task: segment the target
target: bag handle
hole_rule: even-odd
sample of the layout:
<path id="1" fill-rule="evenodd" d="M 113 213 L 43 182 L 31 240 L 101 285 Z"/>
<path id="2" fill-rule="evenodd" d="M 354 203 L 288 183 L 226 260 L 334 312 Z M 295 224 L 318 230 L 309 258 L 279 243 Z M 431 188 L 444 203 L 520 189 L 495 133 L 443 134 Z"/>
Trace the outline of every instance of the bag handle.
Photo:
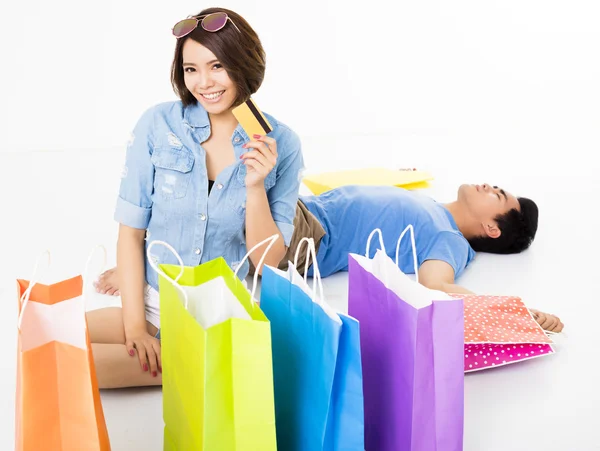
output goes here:
<path id="1" fill-rule="evenodd" d="M 176 282 L 180 279 L 184 272 L 184 264 L 182 259 L 173 247 L 164 241 L 155 240 L 149 244 L 146 252 L 147 258 L 152 268 L 159 274 L 169 281 L 173 285 L 183 294 L 185 302 L 184 304 L 186 311 L 188 308 L 189 301 L 186 291 Z M 180 267 L 180 271 L 176 278 L 172 279 L 163 272 L 154 262 L 150 255 L 150 249 L 156 244 L 160 244 L 170 250 L 177 259 Z M 251 302 L 253 306 L 252 298 L 254 300 L 258 279 L 258 268 L 262 265 L 267 254 L 270 249 L 279 237 L 278 234 L 270 237 L 254 246 L 244 257 L 239 264 L 234 273 L 237 276 L 239 270 L 245 261 L 254 250 L 269 241 L 272 243 L 267 248 L 260 261 L 256 269 L 254 277 L 254 282 L 251 297 Z"/>
<path id="2" fill-rule="evenodd" d="M 189 302 L 187 293 L 183 289 L 177 282 L 180 279 L 184 272 L 184 266 L 182 258 L 180 256 L 172 246 L 164 241 L 154 240 L 147 246 L 146 254 L 148 261 L 151 266 L 158 274 L 162 276 L 167 280 L 177 289 L 183 294 L 184 300 L 184 306 L 187 311 Z M 150 252 L 151 248 L 155 245 L 161 245 L 165 247 L 172 252 L 178 261 L 180 268 L 180 272 L 174 280 L 163 272 L 155 263 L 151 257 Z"/>
<path id="3" fill-rule="evenodd" d="M 315 301 L 316 295 L 316 284 L 318 282 L 320 294 L 321 295 L 319 304 L 324 303 L 324 293 L 322 281 L 318 267 L 316 256 L 316 248 L 313 238 L 302 238 L 297 247 L 294 260 L 294 267 L 297 268 L 297 263 L 300 250 L 302 246 L 303 242 L 307 242 L 307 253 L 304 271 L 304 280 L 307 284 L 309 262 L 312 255 L 313 267 L 313 289 L 312 287 L 313 295 L 313 301 Z"/>
<path id="4" fill-rule="evenodd" d="M 298 268 L 298 260 L 301 248 L 303 243 L 307 242 L 308 247 L 307 248 L 307 253 L 305 261 L 304 273 L 304 281 L 307 282 L 308 274 L 307 276 L 310 260 L 310 238 L 303 237 L 299 243 L 298 243 L 295 255 L 293 264 L 296 269 Z M 317 263 L 313 260 L 313 265 Z M 314 280 L 313 283 L 314 286 Z"/>
<path id="5" fill-rule="evenodd" d="M 404 230 L 401 234 L 398 240 L 396 250 L 396 257 L 395 261 L 397 267 L 399 263 L 399 251 L 401 242 L 403 238 L 407 231 L 410 231 L 411 243 L 413 258 L 414 269 L 416 278 L 416 282 L 418 283 L 418 266 L 416 246 L 415 242 L 414 233 L 414 229 L 410 223 Z"/>
<path id="6" fill-rule="evenodd" d="M 18 319 L 18 329 L 20 332 L 21 328 L 25 309 L 29 302 L 31 292 L 34 286 L 38 283 L 37 279 L 38 273 L 38 268 L 40 264 L 40 261 L 43 255 L 47 254 L 47 261 L 48 261 L 46 270 L 50 268 L 51 262 L 51 255 L 49 251 L 50 250 L 46 250 L 40 254 L 36 260 L 31 278 L 28 287 L 22 295 L 20 299 L 21 306 L 20 313 Z"/>
<path id="7" fill-rule="evenodd" d="M 279 234 L 275 234 L 257 244 L 249 251 L 247 253 L 239 263 L 234 273 L 237 277 L 239 269 L 243 266 L 244 263 L 255 250 L 266 243 L 270 241 L 270 243 L 267 247 L 264 253 L 255 269 L 253 280 L 253 285 L 251 293 L 251 297 L 250 301 L 252 306 L 254 306 L 254 300 L 258 281 L 259 269 L 263 264 L 266 257 L 268 253 L 271 248 L 279 238 Z"/>
<path id="8" fill-rule="evenodd" d="M 377 228 L 372 231 L 367 240 L 367 244 L 365 257 L 369 259 L 371 241 L 376 232 L 377 234 L 378 232 L 380 246 L 383 251 L 386 252 L 385 246 L 383 240 L 382 232 L 381 229 Z"/>

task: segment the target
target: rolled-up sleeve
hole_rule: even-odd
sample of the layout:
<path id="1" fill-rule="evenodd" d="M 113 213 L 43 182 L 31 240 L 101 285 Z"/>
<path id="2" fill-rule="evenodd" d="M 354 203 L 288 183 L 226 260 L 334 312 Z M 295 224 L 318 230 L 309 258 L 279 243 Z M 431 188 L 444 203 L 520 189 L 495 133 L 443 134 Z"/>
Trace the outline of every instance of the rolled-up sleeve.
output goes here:
<path id="1" fill-rule="evenodd" d="M 456 232 L 443 231 L 438 233 L 436 238 L 428 247 L 421 258 L 423 262 L 427 260 L 440 260 L 449 264 L 454 269 L 454 278 L 457 279 L 464 271 L 468 263 L 469 251 L 470 247 L 467 240 Z"/>
<path id="2" fill-rule="evenodd" d="M 151 160 L 153 145 L 153 120 L 154 112 L 151 108 L 145 112 L 138 121 L 132 133 L 127 147 L 125 163 L 122 170 L 120 186 L 114 215 L 114 219 L 119 223 L 137 229 L 146 229 L 149 223 L 151 215 L 154 178 L 154 167 Z"/>
<path id="3" fill-rule="evenodd" d="M 302 176 L 304 169 L 304 162 L 301 147 L 301 143 L 299 138 L 293 131 L 286 129 L 285 137 L 282 143 L 278 143 L 278 154 L 282 155 L 282 160 L 278 163 L 277 170 L 276 183 L 269 191 L 268 195 L 271 212 L 275 223 L 280 231 L 284 239 L 285 245 L 289 247 L 294 230 L 294 221 Z"/>

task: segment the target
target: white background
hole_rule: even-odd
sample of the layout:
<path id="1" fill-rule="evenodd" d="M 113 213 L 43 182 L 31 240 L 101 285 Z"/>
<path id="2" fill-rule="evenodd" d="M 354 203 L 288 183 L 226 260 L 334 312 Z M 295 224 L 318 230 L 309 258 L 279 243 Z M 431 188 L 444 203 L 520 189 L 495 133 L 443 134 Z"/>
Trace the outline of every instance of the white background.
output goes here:
<path id="1" fill-rule="evenodd" d="M 559 314 L 568 327 L 555 356 L 466 377 L 465 450 L 600 450 L 597 407 L 600 397 L 596 376 L 598 297 L 598 152 L 600 140 L 600 6 L 596 1 L 455 1 L 347 2 L 339 0 L 288 2 L 242 0 L 220 4 L 240 12 L 257 29 L 268 55 L 266 82 L 254 98 L 262 109 L 291 126 L 301 136 L 308 172 L 365 166 L 412 167 L 429 170 L 436 176 L 430 193 L 441 201 L 450 200 L 460 182 L 497 183 L 516 194 L 533 197 L 540 206 L 540 229 L 533 248 L 520 256 L 501 257 L 480 254 L 459 282 L 477 292 L 521 295 L 528 305 Z M 107 1 L 95 4 L 72 0 L 30 1 L 0 6 L 0 219 L 0 237 L 3 241 L 0 264 L 0 333 L 6 352 L 2 364 L 0 449 L 13 449 L 16 323 L 15 277 L 28 278 L 37 254 L 48 247 L 54 262 L 48 277 L 63 278 L 80 272 L 93 245 L 105 244 L 113 264 L 116 229 L 112 215 L 125 144 L 140 113 L 155 103 L 175 99 L 168 79 L 174 42 L 169 30 L 176 21 L 207 6 L 189 1 Z M 102 393 L 114 450 L 162 450 L 160 391 L 143 390 Z M 325 280 L 333 304 L 345 309 L 346 274 Z M 96 296 L 91 302 L 101 305 L 108 300 Z"/>

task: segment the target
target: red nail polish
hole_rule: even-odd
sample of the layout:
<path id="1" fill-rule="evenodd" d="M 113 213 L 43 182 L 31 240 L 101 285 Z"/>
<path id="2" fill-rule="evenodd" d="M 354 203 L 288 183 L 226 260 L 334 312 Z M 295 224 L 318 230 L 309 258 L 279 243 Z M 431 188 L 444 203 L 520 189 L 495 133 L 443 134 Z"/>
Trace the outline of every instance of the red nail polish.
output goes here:
<path id="1" fill-rule="evenodd" d="M 243 155 L 244 154 L 240 155 L 240 159 L 243 159 Z"/>
<path id="2" fill-rule="evenodd" d="M 261 135 L 255 134 L 253 136 L 254 139 L 260 139 L 261 137 Z"/>
<path id="3" fill-rule="evenodd" d="M 246 148 L 249 146 L 246 144 L 245 144 L 241 147 Z"/>
<path id="4" fill-rule="evenodd" d="M 147 363 L 146 365 L 144 362 L 143 366 L 143 370 L 145 371 L 148 371 Z"/>
<path id="5" fill-rule="evenodd" d="M 132 348 L 129 352 L 130 357 L 131 356 L 134 356 L 134 352 Z"/>
<path id="6" fill-rule="evenodd" d="M 152 376 L 155 377 L 157 377 L 157 373 L 155 370 L 153 373 L 152 371 Z"/>

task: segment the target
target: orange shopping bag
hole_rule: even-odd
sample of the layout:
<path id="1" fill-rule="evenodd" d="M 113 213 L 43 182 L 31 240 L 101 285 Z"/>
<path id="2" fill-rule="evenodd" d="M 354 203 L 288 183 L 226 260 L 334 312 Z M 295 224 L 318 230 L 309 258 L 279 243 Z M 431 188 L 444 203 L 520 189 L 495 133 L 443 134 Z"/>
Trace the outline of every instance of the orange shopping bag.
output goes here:
<path id="1" fill-rule="evenodd" d="M 43 285 L 34 281 L 38 264 L 31 281 L 17 279 L 19 306 L 17 368 L 16 419 L 15 451 L 107 451 L 111 449 L 98 387 L 87 327 L 83 294 L 83 278 L 79 276 L 50 285 Z"/>

